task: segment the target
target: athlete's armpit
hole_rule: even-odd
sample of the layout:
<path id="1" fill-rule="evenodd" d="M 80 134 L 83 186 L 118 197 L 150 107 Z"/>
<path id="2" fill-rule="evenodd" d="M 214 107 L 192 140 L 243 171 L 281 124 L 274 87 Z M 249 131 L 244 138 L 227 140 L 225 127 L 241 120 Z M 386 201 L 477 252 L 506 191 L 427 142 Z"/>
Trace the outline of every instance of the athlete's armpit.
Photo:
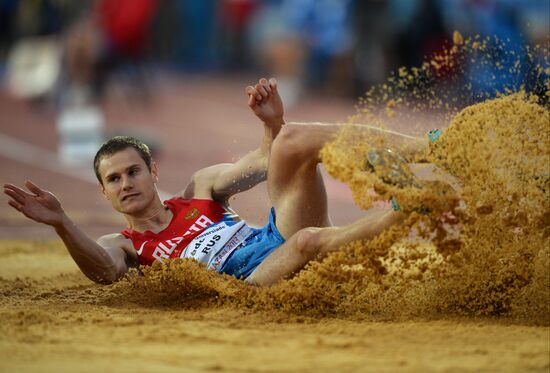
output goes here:
<path id="1" fill-rule="evenodd" d="M 233 164 L 227 163 L 223 164 L 219 164 L 208 167 L 195 172 L 190 182 L 182 194 L 183 198 L 188 199 L 194 198 L 197 199 L 214 199 L 214 186 L 222 173 L 233 166 Z"/>
<path id="2" fill-rule="evenodd" d="M 188 184 L 184 190 L 181 194 L 184 199 L 190 199 L 194 198 L 195 183 L 194 179 L 191 179 L 191 180 Z"/>
<path id="3" fill-rule="evenodd" d="M 115 273 L 111 274 L 115 281 L 123 277 L 130 267 L 139 267 L 139 259 L 136 251 L 133 247 L 131 240 L 118 233 L 106 235 L 98 239 L 97 242 L 109 255 L 112 259 L 114 263 L 114 269 Z"/>

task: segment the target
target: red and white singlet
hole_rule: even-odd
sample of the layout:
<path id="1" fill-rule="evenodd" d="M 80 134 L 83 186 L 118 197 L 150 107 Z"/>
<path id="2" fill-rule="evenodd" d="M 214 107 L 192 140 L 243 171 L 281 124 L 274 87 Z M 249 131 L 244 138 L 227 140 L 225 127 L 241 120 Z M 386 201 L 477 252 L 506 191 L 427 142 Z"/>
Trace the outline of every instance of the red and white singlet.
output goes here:
<path id="1" fill-rule="evenodd" d="M 232 212 L 226 210 L 220 203 L 210 200 L 196 199 L 186 200 L 182 198 L 176 197 L 163 202 L 173 212 L 173 218 L 167 227 L 159 233 L 148 231 L 142 233 L 127 229 L 120 233 L 131 240 L 138 254 L 140 265 L 150 265 L 156 260 L 183 258 L 192 258 L 207 265 L 208 269 L 220 270 L 226 260 L 233 251 L 252 234 L 252 230 Z"/>

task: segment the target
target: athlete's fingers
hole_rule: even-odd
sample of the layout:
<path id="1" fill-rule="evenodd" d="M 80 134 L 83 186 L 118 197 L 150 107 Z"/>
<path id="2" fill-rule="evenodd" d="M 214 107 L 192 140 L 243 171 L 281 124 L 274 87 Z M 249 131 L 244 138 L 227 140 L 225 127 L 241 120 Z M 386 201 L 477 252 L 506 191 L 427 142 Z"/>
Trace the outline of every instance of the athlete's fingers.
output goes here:
<path id="1" fill-rule="evenodd" d="M 261 78 L 259 81 L 259 82 L 267 92 L 269 94 L 271 94 L 271 88 L 270 88 L 268 80 L 264 78 Z"/>
<path id="2" fill-rule="evenodd" d="M 263 97 L 262 96 L 258 91 L 257 89 L 258 85 L 254 86 L 251 86 L 247 87 L 247 94 L 252 95 L 257 99 L 255 100 L 261 101 Z"/>
<path id="3" fill-rule="evenodd" d="M 263 100 L 264 97 L 260 94 L 258 89 L 254 87 L 250 86 L 249 85 L 246 89 L 246 93 L 255 100 L 254 105 L 254 106 L 260 104 Z M 249 106 L 252 107 L 250 100 L 249 101 Z M 259 88 L 259 86 L 257 85 L 255 86 Z"/>
<path id="4" fill-rule="evenodd" d="M 254 95 L 255 93 L 254 87 L 250 86 L 247 86 L 245 89 L 245 93 L 250 96 L 250 95 Z"/>
<path id="5" fill-rule="evenodd" d="M 277 88 L 277 80 L 273 77 L 269 79 L 269 84 L 273 94 L 274 94 L 278 93 Z"/>
<path id="6" fill-rule="evenodd" d="M 249 95 L 248 100 L 248 106 L 252 108 L 254 108 L 256 105 L 256 101 L 253 95 Z"/>
<path id="7" fill-rule="evenodd" d="M 263 85 L 258 83 L 255 87 L 256 91 L 261 94 L 262 98 L 267 98 L 269 95 L 267 91 Z"/>
<path id="8" fill-rule="evenodd" d="M 246 89 L 246 93 L 250 96 L 253 96 L 256 100 L 260 101 L 262 100 L 262 96 L 259 93 L 254 87 L 250 86 L 249 85 Z"/>
<path id="9" fill-rule="evenodd" d="M 28 179 L 25 183 L 25 186 L 32 192 L 36 195 L 39 196 L 43 195 L 46 192 L 40 188 L 35 184 L 29 180 Z"/>
<path id="10" fill-rule="evenodd" d="M 267 98 L 269 95 L 269 94 L 265 88 L 264 86 L 259 83 L 254 86 L 254 87 L 259 94 L 261 95 L 261 99 Z"/>
<path id="11" fill-rule="evenodd" d="M 12 200 L 20 204 L 23 204 L 25 200 L 25 197 L 22 195 L 14 191 L 9 189 L 5 189 L 4 192 L 7 195 L 12 198 Z"/>
<path id="12" fill-rule="evenodd" d="M 22 205 L 12 200 L 10 200 L 9 199 L 8 204 L 16 210 L 20 212 L 21 212 L 22 208 Z"/>
<path id="13" fill-rule="evenodd" d="M 4 185 L 4 191 L 7 195 L 8 194 L 7 191 L 9 191 L 15 195 L 19 196 L 22 200 L 23 199 L 27 197 L 33 197 L 33 195 L 16 186 L 12 184 L 8 184 Z"/>
<path id="14" fill-rule="evenodd" d="M 5 190 L 12 190 L 18 192 L 25 193 L 25 191 L 13 184 L 4 184 L 3 186 Z"/>

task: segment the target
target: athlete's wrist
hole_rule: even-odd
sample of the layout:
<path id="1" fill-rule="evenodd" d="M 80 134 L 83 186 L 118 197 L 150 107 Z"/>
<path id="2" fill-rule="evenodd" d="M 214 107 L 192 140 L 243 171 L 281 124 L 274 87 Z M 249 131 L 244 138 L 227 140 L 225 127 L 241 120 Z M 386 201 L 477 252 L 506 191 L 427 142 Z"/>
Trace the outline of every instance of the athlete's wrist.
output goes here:
<path id="1" fill-rule="evenodd" d="M 264 121 L 264 125 L 265 135 L 270 141 L 272 141 L 276 138 L 282 127 L 285 123 L 284 119 L 281 116 L 281 118 L 268 121 Z"/>
<path id="2" fill-rule="evenodd" d="M 60 215 L 58 219 L 55 220 L 48 224 L 54 228 L 58 234 L 64 232 L 66 232 L 70 227 L 74 225 L 74 223 L 67 214 L 63 211 Z"/>
<path id="3" fill-rule="evenodd" d="M 277 123 L 279 124 L 284 122 L 284 115 L 282 114 L 277 114 L 265 119 L 267 120 L 265 121 L 272 123 Z"/>

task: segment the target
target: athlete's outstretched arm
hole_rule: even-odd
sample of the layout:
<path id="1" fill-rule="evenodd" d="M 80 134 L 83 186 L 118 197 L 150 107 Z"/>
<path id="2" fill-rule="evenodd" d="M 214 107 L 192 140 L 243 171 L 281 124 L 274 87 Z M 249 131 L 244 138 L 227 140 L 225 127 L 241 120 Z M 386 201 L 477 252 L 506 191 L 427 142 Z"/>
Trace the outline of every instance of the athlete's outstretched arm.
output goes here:
<path id="1" fill-rule="evenodd" d="M 28 192 L 12 184 L 4 184 L 4 193 L 10 197 L 8 204 L 31 220 L 51 226 L 63 241 L 73 259 L 85 275 L 92 280 L 99 283 L 111 283 L 121 278 L 128 270 L 130 265 L 137 265 L 137 258 L 129 256 L 127 251 L 119 244 L 113 235 L 103 237 L 97 243 L 83 232 L 70 218 L 63 209 L 58 199 L 50 192 L 43 190 L 30 181 L 26 181 L 25 185 L 29 192 Z"/>
<path id="2" fill-rule="evenodd" d="M 282 101 L 277 89 L 277 81 L 271 77 L 269 81 L 263 77 L 255 86 L 248 86 L 245 91 L 248 96 L 248 105 L 257 117 L 262 120 L 264 133 L 260 146 L 255 150 L 249 153 L 234 164 L 222 164 L 209 167 L 199 171 L 194 176 L 192 182 L 183 195 L 187 197 L 204 198 L 212 198 L 219 201 L 225 202 L 233 195 L 245 191 L 266 180 L 267 176 L 267 169 L 272 143 L 277 136 L 284 122 L 284 110 Z"/>

